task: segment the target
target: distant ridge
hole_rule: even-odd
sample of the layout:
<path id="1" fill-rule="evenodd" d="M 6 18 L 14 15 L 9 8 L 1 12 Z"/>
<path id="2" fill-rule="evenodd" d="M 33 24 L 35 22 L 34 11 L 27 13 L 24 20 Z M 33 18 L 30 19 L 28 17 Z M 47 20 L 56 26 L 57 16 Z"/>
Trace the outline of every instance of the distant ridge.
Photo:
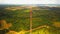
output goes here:
<path id="1" fill-rule="evenodd" d="M 4 5 L 7 6 L 5 5 L 12 6 L 60 6 L 60 4 L 0 4 L 0 5 Z"/>

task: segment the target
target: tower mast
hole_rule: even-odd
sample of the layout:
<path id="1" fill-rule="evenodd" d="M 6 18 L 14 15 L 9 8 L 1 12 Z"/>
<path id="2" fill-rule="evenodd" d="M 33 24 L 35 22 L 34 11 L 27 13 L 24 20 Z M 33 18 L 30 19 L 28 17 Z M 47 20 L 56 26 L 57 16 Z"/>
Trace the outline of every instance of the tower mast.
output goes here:
<path id="1" fill-rule="evenodd" d="M 30 6 L 30 34 L 32 34 L 32 6 Z"/>

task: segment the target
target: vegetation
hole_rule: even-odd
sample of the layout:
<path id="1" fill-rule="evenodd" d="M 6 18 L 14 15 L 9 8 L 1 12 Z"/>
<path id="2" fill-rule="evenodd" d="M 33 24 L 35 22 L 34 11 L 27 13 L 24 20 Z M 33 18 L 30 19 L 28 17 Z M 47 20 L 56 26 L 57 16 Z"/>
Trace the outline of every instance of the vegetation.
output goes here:
<path id="1" fill-rule="evenodd" d="M 32 8 L 32 24 L 33 22 L 32 27 L 34 29 L 41 26 L 45 25 L 49 26 L 48 30 L 47 27 L 37 28 L 39 29 L 33 30 L 33 33 L 31 34 L 50 34 L 48 33 L 52 34 L 59 34 L 60 30 L 59 27 L 60 29 L 60 27 L 55 26 L 57 25 L 60 26 L 60 25 L 56 24 L 58 21 L 60 24 L 60 15 L 59 17 L 60 13 L 59 11 L 60 11 L 60 10 L 51 10 L 52 9 L 48 10 L 33 10 Z M 0 10 L 0 20 L 6 20 L 8 22 L 6 23 L 11 23 L 12 25 L 9 29 L 14 31 L 19 32 L 23 30 L 27 31 L 30 30 L 30 9 L 28 8 L 24 8 L 20 10 L 12 10 L 4 9 L 7 8 L 8 7 L 6 7 L 2 9 L 1 7 Z M 28 34 L 29 34 L 29 32 L 25 33 Z M 40 9 L 42 8 L 38 8 L 36 9 Z M 33 8 L 35 8 L 34 6 Z M 11 6 L 10 5 L 10 7 L 11 7 Z M 18 6 L 17 5 L 17 7 L 18 7 Z M 46 8 L 45 7 L 45 9 L 46 9 Z M 45 31 L 46 31 L 46 32 L 45 33 Z M 56 31 L 56 32 L 55 33 L 55 31 Z M 57 32 L 58 32 L 59 33 L 57 33 Z"/>

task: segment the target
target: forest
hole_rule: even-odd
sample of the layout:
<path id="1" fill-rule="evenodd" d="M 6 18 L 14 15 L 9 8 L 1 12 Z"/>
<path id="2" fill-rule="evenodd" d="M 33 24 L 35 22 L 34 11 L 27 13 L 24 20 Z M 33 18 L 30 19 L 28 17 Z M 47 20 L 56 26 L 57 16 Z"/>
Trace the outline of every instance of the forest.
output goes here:
<path id="1" fill-rule="evenodd" d="M 42 7 L 38 6 L 39 7 L 32 7 L 32 34 L 60 34 L 60 7 L 44 7 L 46 6 Z M 16 6 L 11 5 L 13 6 L 1 6 L 0 4 L 0 22 L 3 22 L 6 21 L 6 23 L 10 23 L 11 27 L 8 27 L 10 31 L 11 30 L 17 32 L 19 32 L 19 34 L 22 32 L 23 32 L 23 34 L 29 34 L 30 32 L 29 33 L 30 27 L 30 8 L 26 7 Z M 46 9 L 47 9 L 47 10 L 46 11 Z M 2 20 L 3 20 L 4 21 L 2 21 Z M 4 24 L 5 24 L 5 23 L 4 22 Z M 2 23 L 2 25 L 3 25 L 3 24 Z M 8 26 L 8 25 L 7 24 L 7 26 Z M 6 27 L 6 26 L 5 25 L 5 27 Z M 1 27 L 0 26 L 0 28 L 1 28 Z M 26 33 L 24 33 L 24 32 L 25 32 Z"/>

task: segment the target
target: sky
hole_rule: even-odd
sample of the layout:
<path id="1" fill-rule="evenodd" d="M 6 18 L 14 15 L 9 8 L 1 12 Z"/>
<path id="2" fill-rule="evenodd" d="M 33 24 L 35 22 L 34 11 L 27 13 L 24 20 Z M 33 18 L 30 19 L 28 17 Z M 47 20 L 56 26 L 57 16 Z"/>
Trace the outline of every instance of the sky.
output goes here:
<path id="1" fill-rule="evenodd" d="M 60 0 L 0 0 L 0 4 L 60 4 Z"/>

